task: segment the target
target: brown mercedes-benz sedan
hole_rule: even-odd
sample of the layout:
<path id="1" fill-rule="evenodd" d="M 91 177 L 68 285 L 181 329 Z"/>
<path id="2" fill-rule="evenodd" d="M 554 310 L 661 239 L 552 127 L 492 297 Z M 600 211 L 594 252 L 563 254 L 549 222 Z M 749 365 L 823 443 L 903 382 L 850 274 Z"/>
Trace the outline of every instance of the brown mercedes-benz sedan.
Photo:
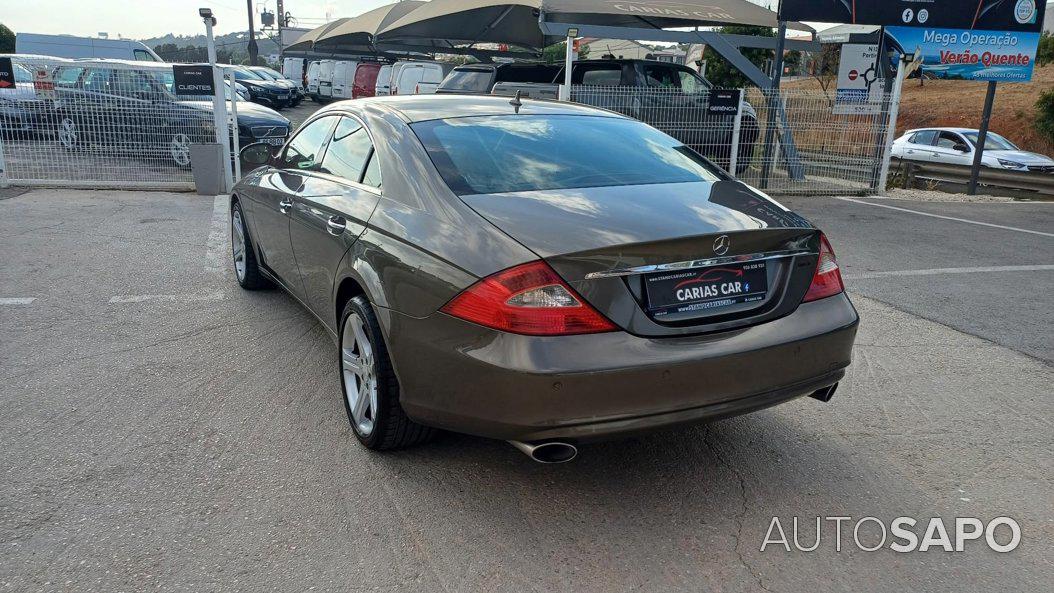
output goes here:
<path id="1" fill-rule="evenodd" d="M 574 104 L 480 96 L 431 95 L 370 98 L 333 104 L 315 113 L 274 157 L 263 144 L 244 148 L 242 161 L 258 167 L 237 184 L 230 200 L 234 266 L 239 284 L 250 290 L 278 284 L 314 313 L 338 342 L 344 402 L 354 433 L 366 447 L 381 450 L 421 443 L 437 428 L 508 440 L 539 461 L 565 461 L 576 455 L 575 443 L 750 412 L 808 394 L 827 402 L 850 362 L 858 317 L 845 293 L 835 255 L 824 235 L 806 220 L 725 173 L 672 138 L 644 124 L 613 113 Z"/>

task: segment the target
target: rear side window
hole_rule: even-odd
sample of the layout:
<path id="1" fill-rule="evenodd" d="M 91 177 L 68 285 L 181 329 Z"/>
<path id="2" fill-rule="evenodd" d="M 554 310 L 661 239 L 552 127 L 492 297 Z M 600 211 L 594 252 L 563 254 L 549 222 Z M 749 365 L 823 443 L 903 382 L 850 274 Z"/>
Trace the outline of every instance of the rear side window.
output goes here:
<path id="1" fill-rule="evenodd" d="M 924 145 L 932 145 L 937 133 L 936 131 L 931 130 L 929 131 L 922 131 L 915 134 L 909 139 L 912 143 Z"/>
<path id="2" fill-rule="evenodd" d="M 640 122 L 621 118 L 565 115 L 547 116 L 511 115 L 468 117 L 418 122 L 411 126 L 449 187 L 458 195 L 500 193 L 539 190 L 702 181 L 714 181 L 721 178 L 704 159 L 674 139 Z"/>
<path id="3" fill-rule="evenodd" d="M 75 86 L 80 76 L 84 69 L 80 67 L 60 67 L 55 74 L 55 82 L 56 86 L 67 87 L 71 87 Z"/>
<path id="4" fill-rule="evenodd" d="M 621 84 L 621 67 L 617 66 L 605 66 L 601 67 L 580 68 L 572 70 L 572 83 L 576 84 L 602 86 L 617 86 Z"/>
<path id="5" fill-rule="evenodd" d="M 456 69 L 451 72 L 441 84 L 441 88 L 445 90 L 480 92 L 485 92 L 489 91 L 492 78 L 492 70 L 488 69 Z"/>
<path id="6" fill-rule="evenodd" d="M 369 136 L 364 128 L 354 118 L 342 117 L 337 127 L 332 140 L 327 148 L 319 171 L 352 181 L 359 182 L 366 164 L 367 159 L 372 149 L 372 144 Z"/>
<path id="7" fill-rule="evenodd" d="M 553 83 L 559 68 L 554 66 L 538 64 L 540 65 L 527 65 L 521 66 L 517 65 L 500 68 L 497 71 L 496 82 L 531 83 Z"/>
<path id="8" fill-rule="evenodd" d="M 322 149 L 336 122 L 337 117 L 323 117 L 303 127 L 289 143 L 282 156 L 281 168 L 300 169 L 307 169 L 315 166 L 321 156 Z"/>

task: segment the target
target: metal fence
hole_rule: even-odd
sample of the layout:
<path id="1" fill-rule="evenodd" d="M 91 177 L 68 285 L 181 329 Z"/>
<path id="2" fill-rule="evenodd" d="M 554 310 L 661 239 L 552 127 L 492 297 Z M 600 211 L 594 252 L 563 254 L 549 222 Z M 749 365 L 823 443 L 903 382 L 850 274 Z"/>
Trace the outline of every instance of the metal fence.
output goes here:
<path id="1" fill-rule="evenodd" d="M 879 190 L 882 163 L 886 155 L 886 138 L 890 119 L 888 95 L 868 106 L 874 113 L 838 115 L 833 98 L 821 91 L 748 89 L 743 93 L 740 116 L 709 113 L 711 91 L 686 93 L 679 89 L 617 86 L 609 87 L 575 85 L 570 88 L 570 100 L 619 112 L 654 126 L 699 152 L 730 172 L 746 182 L 776 194 L 845 194 L 868 193 Z"/>
<path id="2" fill-rule="evenodd" d="M 216 143 L 211 97 L 182 97 L 173 93 L 171 65 L 110 61 L 76 61 L 53 58 L 26 58 L 19 56 L 14 60 L 16 87 L 0 90 L 0 181 L 16 185 L 124 188 L 194 189 L 189 150 L 193 143 Z"/>

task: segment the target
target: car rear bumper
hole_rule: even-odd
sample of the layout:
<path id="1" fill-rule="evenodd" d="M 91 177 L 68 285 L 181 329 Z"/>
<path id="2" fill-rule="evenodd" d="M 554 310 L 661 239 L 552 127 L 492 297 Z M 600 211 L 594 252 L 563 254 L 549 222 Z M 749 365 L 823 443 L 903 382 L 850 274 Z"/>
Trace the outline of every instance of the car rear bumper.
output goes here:
<path id="1" fill-rule="evenodd" d="M 409 416 L 422 424 L 492 438 L 522 440 L 559 439 L 594 440 L 750 412 L 810 393 L 838 382 L 849 364 L 859 317 L 844 294 L 801 305 L 791 315 L 753 327 L 718 334 L 658 339 L 638 337 L 623 332 L 563 337 L 530 337 L 494 331 L 439 313 L 420 320 L 387 310 L 380 314 L 401 386 L 401 403 Z"/>

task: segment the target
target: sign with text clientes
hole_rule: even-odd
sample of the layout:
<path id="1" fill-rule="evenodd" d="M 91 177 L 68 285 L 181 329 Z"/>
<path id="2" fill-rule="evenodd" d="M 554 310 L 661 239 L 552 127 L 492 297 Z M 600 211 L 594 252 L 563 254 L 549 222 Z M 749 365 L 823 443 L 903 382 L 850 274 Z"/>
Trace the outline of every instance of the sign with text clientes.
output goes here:
<path id="1" fill-rule="evenodd" d="M 843 44 L 841 50 L 836 90 L 836 97 L 833 113 L 840 115 L 865 115 L 879 113 L 882 107 L 882 93 L 885 87 L 878 74 L 878 45 L 860 44 Z"/>
<path id="2" fill-rule="evenodd" d="M 896 49 L 906 54 L 913 54 L 916 49 L 920 49 L 922 61 L 921 69 L 924 75 L 935 78 L 980 81 L 1011 82 L 1026 82 L 1031 80 L 1040 37 L 1038 32 L 993 31 L 907 27 L 887 27 L 886 33 Z"/>
<path id="3" fill-rule="evenodd" d="M 176 95 L 211 95 L 215 93 L 213 74 L 211 66 L 207 64 L 195 64 L 193 65 L 173 65 L 174 91 Z"/>
<path id="4" fill-rule="evenodd" d="M 1040 32 L 1047 0 L 783 0 L 780 4 L 780 21 L 814 21 L 830 23 L 894 26 L 903 26 L 1033 32 Z"/>

